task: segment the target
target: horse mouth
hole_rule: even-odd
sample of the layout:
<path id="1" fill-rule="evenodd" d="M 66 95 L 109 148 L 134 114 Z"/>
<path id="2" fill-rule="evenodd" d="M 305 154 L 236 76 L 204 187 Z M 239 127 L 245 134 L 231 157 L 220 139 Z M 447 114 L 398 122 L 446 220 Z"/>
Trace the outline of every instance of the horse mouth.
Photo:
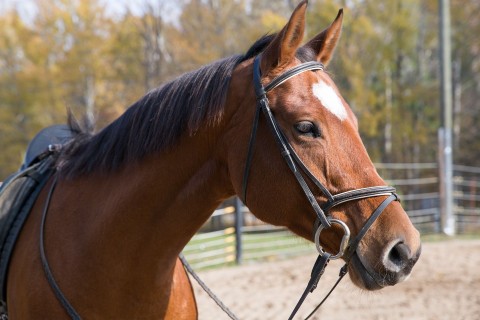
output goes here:
<path id="1" fill-rule="evenodd" d="M 387 283 L 387 278 L 382 277 L 378 274 L 368 269 L 362 262 L 358 255 L 354 254 L 351 259 L 351 262 L 349 267 L 351 280 L 355 285 L 363 289 L 370 291 L 380 290 L 381 289 L 388 285 L 394 285 Z"/>

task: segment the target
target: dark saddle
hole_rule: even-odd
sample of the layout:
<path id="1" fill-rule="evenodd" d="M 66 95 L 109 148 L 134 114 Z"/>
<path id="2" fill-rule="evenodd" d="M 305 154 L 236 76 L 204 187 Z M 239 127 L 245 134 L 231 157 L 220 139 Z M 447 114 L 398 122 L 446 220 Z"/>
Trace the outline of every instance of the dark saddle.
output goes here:
<path id="1" fill-rule="evenodd" d="M 67 125 L 53 125 L 42 130 L 35 136 L 29 144 L 26 151 L 24 161 L 20 169 L 21 170 L 25 169 L 31 165 L 41 154 L 48 150 L 49 146 L 59 146 L 63 145 L 69 141 L 73 137 L 72 133 L 70 129 Z"/>
<path id="2" fill-rule="evenodd" d="M 24 162 L 19 171 L 11 175 L 0 187 L 0 300 L 5 306 L 6 298 L 6 282 L 9 263 L 16 241 L 33 205 L 43 187 L 54 172 L 56 157 L 61 146 L 66 143 L 72 138 L 72 134 L 68 126 L 62 125 L 57 125 L 43 129 L 38 133 L 30 143 L 26 152 Z"/>

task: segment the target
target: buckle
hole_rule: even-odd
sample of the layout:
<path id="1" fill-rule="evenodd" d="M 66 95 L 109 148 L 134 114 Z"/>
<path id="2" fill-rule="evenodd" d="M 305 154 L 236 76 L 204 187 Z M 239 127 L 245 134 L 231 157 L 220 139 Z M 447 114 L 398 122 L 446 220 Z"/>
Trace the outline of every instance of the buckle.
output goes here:
<path id="1" fill-rule="evenodd" d="M 341 220 L 335 219 L 328 217 L 328 221 L 332 224 L 336 224 L 340 225 L 343 229 L 344 233 L 340 246 L 338 253 L 334 255 L 332 254 L 330 258 L 332 260 L 338 259 L 342 257 L 349 243 L 350 235 L 350 231 L 347 225 Z M 317 250 L 321 256 L 326 252 L 323 248 L 320 243 L 320 235 L 322 231 L 325 228 L 321 223 L 315 233 L 314 239 Z"/>

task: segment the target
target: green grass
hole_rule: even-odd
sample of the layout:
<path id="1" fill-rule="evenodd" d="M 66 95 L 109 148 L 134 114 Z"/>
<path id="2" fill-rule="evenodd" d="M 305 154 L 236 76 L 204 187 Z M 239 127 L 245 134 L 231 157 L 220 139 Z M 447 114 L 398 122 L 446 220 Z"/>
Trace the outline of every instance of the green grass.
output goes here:
<path id="1" fill-rule="evenodd" d="M 261 233 L 246 233 L 242 234 L 242 240 L 243 250 L 242 254 L 244 263 L 248 263 L 254 261 L 274 260 L 309 253 L 315 252 L 315 248 L 312 244 L 288 231 L 279 229 L 271 232 Z M 193 238 L 183 251 L 187 259 L 193 267 L 199 270 L 234 265 L 235 263 L 232 259 L 232 254 L 235 255 L 235 247 L 234 234 L 227 234 L 225 235 L 216 235 L 212 237 L 205 235 L 198 235 Z"/>

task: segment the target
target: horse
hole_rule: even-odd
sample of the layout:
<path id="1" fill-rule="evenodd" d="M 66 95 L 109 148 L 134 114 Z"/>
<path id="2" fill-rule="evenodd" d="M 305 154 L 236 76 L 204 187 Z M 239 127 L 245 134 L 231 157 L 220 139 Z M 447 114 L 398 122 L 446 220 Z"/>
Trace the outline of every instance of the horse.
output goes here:
<path id="1" fill-rule="evenodd" d="M 330 61 L 340 36 L 343 16 L 342 9 L 327 29 L 303 44 L 307 2 L 303 1 L 294 10 L 289 20 L 280 32 L 259 38 L 245 54 L 228 57 L 181 76 L 146 94 L 109 125 L 95 134 L 84 131 L 73 121 L 69 121 L 75 136 L 56 155 L 53 175 L 42 189 L 19 235 L 10 263 L 7 286 L 7 306 L 10 319 L 68 319 L 73 309 L 83 319 L 197 319 L 198 313 L 192 285 L 178 257 L 183 248 L 221 202 L 237 194 L 256 217 L 273 225 L 284 226 L 299 236 L 317 243 L 324 252 L 336 253 L 342 245 L 346 228 L 354 235 L 362 235 L 350 252 L 349 275 L 354 284 L 365 290 L 377 290 L 406 280 L 421 252 L 420 236 L 399 201 L 386 201 L 391 193 L 370 159 L 359 135 L 356 117 L 331 78 L 323 69 Z M 267 107 L 265 117 L 257 111 L 259 99 Z M 374 213 L 376 218 L 368 223 L 369 230 L 362 229 Z M 368 196 L 356 196 L 355 190 L 360 190 Z M 370 193 L 377 185 L 381 193 Z M 296 161 L 284 161 L 293 155 Z"/>

